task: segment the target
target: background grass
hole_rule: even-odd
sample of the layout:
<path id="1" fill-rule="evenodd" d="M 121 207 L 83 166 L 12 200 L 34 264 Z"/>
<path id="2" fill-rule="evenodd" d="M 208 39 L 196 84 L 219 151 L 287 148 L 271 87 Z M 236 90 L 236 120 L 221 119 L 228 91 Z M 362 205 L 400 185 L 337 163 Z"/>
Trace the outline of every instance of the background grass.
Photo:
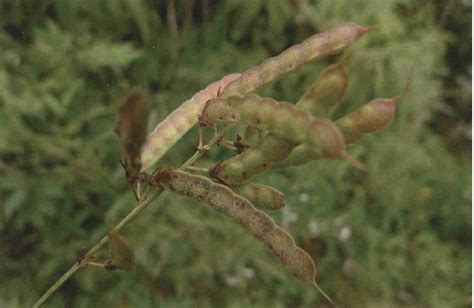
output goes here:
<path id="1" fill-rule="evenodd" d="M 367 35 L 342 55 L 347 57 L 351 84 L 339 114 L 348 112 L 376 97 L 390 97 L 400 93 L 412 67 L 416 70 L 408 96 L 399 107 L 395 122 L 387 129 L 350 148 L 351 154 L 367 164 L 369 171 L 364 174 L 339 161 L 319 161 L 302 167 L 270 172 L 255 181 L 273 185 L 286 193 L 287 205 L 282 212 L 272 214 L 316 260 L 318 283 L 343 307 L 413 306 L 424 307 L 457 307 L 470 305 L 471 237 L 471 1 L 430 0 L 311 1 L 285 0 L 222 1 L 200 0 L 174 1 L 62 0 L 2 0 L 0 10 L 0 306 L 28 306 L 73 263 L 81 247 L 89 247 L 133 207 L 133 200 L 119 164 L 120 144 L 113 132 L 117 102 L 131 87 L 142 87 L 151 91 L 152 109 L 150 129 L 199 89 L 226 74 L 247 69 L 311 35 L 350 20 L 365 25 L 380 24 L 384 27 Z M 293 279 L 261 245 L 231 222 L 186 199 L 166 193 L 123 233 L 136 251 L 136 265 L 132 272 L 107 272 L 91 268 L 82 269 L 51 298 L 47 306 L 191 307 L 200 306 L 309 307 L 325 303 L 321 296 Z M 336 61 L 340 55 L 310 65 L 258 91 L 258 94 L 295 102 L 328 63 Z M 194 128 L 159 163 L 164 166 L 177 166 L 193 153 L 198 134 Z M 230 155 L 225 149 L 216 149 L 205 156 L 203 165 Z"/>

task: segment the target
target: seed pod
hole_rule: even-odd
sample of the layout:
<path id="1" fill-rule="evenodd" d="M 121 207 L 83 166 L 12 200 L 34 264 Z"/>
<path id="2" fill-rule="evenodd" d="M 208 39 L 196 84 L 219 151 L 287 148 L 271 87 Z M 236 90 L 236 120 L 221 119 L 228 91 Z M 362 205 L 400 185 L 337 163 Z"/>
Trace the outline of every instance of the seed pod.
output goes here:
<path id="1" fill-rule="evenodd" d="M 248 149 L 242 153 L 217 165 L 210 171 L 210 175 L 222 183 L 228 185 L 234 185 L 241 184 L 246 182 L 255 176 L 270 170 L 273 164 L 282 160 L 288 156 L 294 145 L 288 142 L 283 141 L 272 135 L 270 135 L 263 139 L 257 146 Z"/>
<path id="2" fill-rule="evenodd" d="M 311 152 L 312 157 L 325 158 L 333 157 L 352 161 L 344 151 L 344 139 L 342 134 L 332 121 L 326 119 L 313 117 L 306 112 L 300 110 L 293 104 L 282 102 L 278 102 L 270 98 L 261 98 L 253 94 L 248 94 L 243 96 L 233 96 L 226 99 L 220 98 L 209 102 L 209 109 L 204 110 L 203 116 L 209 124 L 226 118 L 225 114 L 220 114 L 216 111 L 227 112 L 225 108 L 221 108 L 227 103 L 232 110 L 238 112 L 238 117 L 243 124 L 257 127 L 262 130 L 268 130 L 274 139 L 268 140 L 268 135 L 255 149 L 250 149 L 235 157 L 218 165 L 209 174 L 226 185 L 232 185 L 244 183 L 254 176 L 270 169 L 272 165 L 281 161 L 287 157 L 291 148 L 300 144 L 307 144 Z M 212 104 L 216 104 L 219 108 L 213 108 Z M 206 111 L 213 110 L 212 114 Z"/>
<path id="3" fill-rule="evenodd" d="M 217 184 L 204 177 L 190 174 L 172 169 L 165 169 L 159 171 L 151 180 L 150 184 L 174 191 L 175 192 L 205 203 L 209 207 L 217 210 L 229 217 L 239 224 L 272 251 L 275 256 L 299 279 L 317 288 L 315 281 L 315 264 L 309 255 L 303 250 L 295 245 L 293 238 L 283 229 L 275 224 L 269 216 L 257 209 L 246 199 L 236 194 L 229 188 L 223 185 Z"/>
<path id="4" fill-rule="evenodd" d="M 309 145 L 307 144 L 302 144 L 293 148 L 291 152 L 286 159 L 278 163 L 273 166 L 275 168 L 285 168 L 293 166 L 298 166 L 303 165 L 309 162 L 310 161 L 318 159 L 320 157 L 313 157 L 312 152 Z"/>
<path id="5" fill-rule="evenodd" d="M 195 94 L 192 98 L 182 104 L 179 108 L 174 111 L 165 119 L 147 136 L 142 148 L 141 155 L 142 166 L 141 168 L 142 172 L 151 166 L 166 154 L 166 153 L 183 135 L 197 123 L 197 118 L 202 112 L 207 102 L 217 96 L 219 89 L 223 89 L 232 81 L 239 77 L 241 74 L 231 74 L 224 77 L 220 80 L 210 84 L 204 89 Z"/>
<path id="6" fill-rule="evenodd" d="M 336 121 L 336 125 L 340 128 L 345 137 L 346 144 L 352 144 L 359 141 L 368 134 L 381 130 L 387 126 L 393 119 L 395 114 L 395 107 L 402 97 L 398 96 L 390 99 L 376 99 L 364 105 L 356 111 L 349 114 Z"/>
<path id="7" fill-rule="evenodd" d="M 287 139 L 296 144 L 302 143 L 306 140 L 306 135 L 311 126 L 314 119 L 306 112 L 299 110 L 292 104 L 284 102 L 278 102 L 271 98 L 262 98 L 253 94 L 241 95 L 227 98 L 218 98 L 210 102 L 206 107 L 201 118 L 205 118 L 207 123 L 225 122 L 230 123 L 228 119 L 232 117 L 227 114 L 231 109 L 234 117 L 238 117 L 240 122 L 248 126 L 252 126 L 272 133 L 278 137 L 283 139 Z M 227 104 L 230 108 L 223 108 Z M 238 112 L 237 116 L 234 112 Z"/>
<path id="8" fill-rule="evenodd" d="M 413 76 L 413 70 L 406 83 L 402 94 L 390 99 L 376 99 L 366 104 L 357 110 L 339 119 L 335 123 L 344 136 L 346 146 L 359 141 L 368 134 L 381 130 L 387 126 L 393 119 L 395 115 L 395 106 L 407 95 L 410 82 Z M 287 159 L 274 166 L 278 168 L 284 168 L 290 166 L 302 165 L 312 160 L 321 158 L 311 154 L 311 149 L 306 145 L 300 145 L 295 147 Z M 363 165 L 347 156 L 345 159 L 361 170 L 366 168 Z"/>
<path id="9" fill-rule="evenodd" d="M 298 68 L 314 60 L 337 52 L 349 46 L 357 40 L 363 34 L 375 28 L 376 27 L 363 27 L 355 23 L 347 23 L 335 27 L 324 33 L 314 35 L 297 45 L 291 47 L 275 57 L 268 59 L 258 66 L 250 69 L 242 73 L 241 77 L 230 84 L 222 93 L 222 97 L 229 97 L 235 95 L 248 93 L 268 83 L 273 81 L 289 72 Z"/>
<path id="10" fill-rule="evenodd" d="M 267 210 L 277 210 L 283 208 L 285 204 L 285 198 L 283 193 L 276 189 L 270 186 L 260 184 L 250 183 L 237 188 L 237 192 L 242 196 L 248 199 L 255 207 Z"/>
<path id="11" fill-rule="evenodd" d="M 317 82 L 311 86 L 308 90 L 296 104 L 297 107 L 308 112 L 314 116 L 329 118 L 332 111 L 340 101 L 346 92 L 348 85 L 348 76 L 344 68 L 344 60 L 339 63 L 331 65 L 322 71 Z"/>
<path id="12" fill-rule="evenodd" d="M 141 167 L 140 150 L 145 139 L 148 121 L 149 109 L 147 96 L 144 92 L 134 91 L 127 95 L 121 102 L 118 107 L 119 115 L 118 121 L 114 130 L 121 140 L 123 148 L 123 163 L 128 177 L 134 177 L 138 175 Z"/>
<path id="13" fill-rule="evenodd" d="M 119 233 L 115 231 L 111 231 L 108 235 L 108 239 L 109 255 L 113 265 L 115 268 L 128 270 L 129 271 L 132 269 L 134 261 L 134 256 L 133 252 L 126 241 Z"/>
<path id="14" fill-rule="evenodd" d="M 336 121 L 336 125 L 339 127 L 346 138 L 346 144 L 352 144 L 359 141 L 368 134 L 384 129 L 394 118 L 396 110 L 396 106 L 407 94 L 413 75 L 413 71 L 412 69 L 407 80 L 403 91 L 401 95 L 388 99 L 377 98 L 364 105 L 354 112 L 350 113 Z"/>
<path id="15" fill-rule="evenodd" d="M 261 131 L 257 128 L 252 126 L 248 126 L 245 131 L 244 137 L 242 138 L 241 143 L 246 146 L 248 147 L 252 147 L 258 144 L 262 136 L 261 135 Z"/>

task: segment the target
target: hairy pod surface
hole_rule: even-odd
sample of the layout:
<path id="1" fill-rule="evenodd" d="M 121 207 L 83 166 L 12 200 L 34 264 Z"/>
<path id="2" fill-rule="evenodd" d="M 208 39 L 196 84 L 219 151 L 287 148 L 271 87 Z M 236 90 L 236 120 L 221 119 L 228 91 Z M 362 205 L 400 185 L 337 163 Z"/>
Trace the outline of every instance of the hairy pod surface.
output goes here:
<path id="1" fill-rule="evenodd" d="M 285 204 L 285 199 L 284 194 L 280 191 L 270 186 L 264 185 L 262 184 L 250 183 L 237 188 L 237 192 L 242 196 L 248 199 L 255 207 L 267 210 L 277 210 L 283 208 Z"/>
<path id="2" fill-rule="evenodd" d="M 343 97 L 347 89 L 349 80 L 348 76 L 344 68 L 344 60 L 339 63 L 335 64 L 329 66 L 322 71 L 317 82 L 312 85 L 296 104 L 297 107 L 308 112 L 314 116 L 329 118 L 332 111 Z"/>
<path id="3" fill-rule="evenodd" d="M 396 109 L 395 107 L 402 97 L 398 96 L 390 99 L 376 99 L 364 105 L 357 110 L 343 117 L 336 121 L 336 124 L 345 136 L 346 144 L 352 144 L 359 141 L 368 134 L 376 132 L 383 129 L 390 124 L 394 117 Z"/>
<path id="4" fill-rule="evenodd" d="M 125 96 L 118 106 L 118 121 L 114 130 L 121 140 L 123 149 L 123 162 L 127 175 L 131 177 L 137 176 L 141 168 L 142 163 L 140 157 L 140 151 L 145 140 L 149 113 L 149 107 L 147 93 L 140 91 L 134 91 Z"/>
<path id="5" fill-rule="evenodd" d="M 198 116 L 202 113 L 205 106 L 208 101 L 216 97 L 219 91 L 227 86 L 231 82 L 238 78 L 241 74 L 228 74 L 220 80 L 210 84 L 204 89 L 198 92 L 190 99 L 182 104 L 179 108 L 175 110 L 166 118 L 147 136 L 142 148 L 140 156 L 142 164 L 141 170 L 144 171 L 164 156 L 169 149 L 188 131 L 197 123 Z"/>
<path id="6" fill-rule="evenodd" d="M 294 146 L 294 144 L 288 142 L 280 139 L 275 136 L 270 134 L 254 147 L 246 150 L 242 153 L 216 165 L 210 172 L 211 176 L 220 182 L 227 185 L 236 185 L 244 183 L 248 181 L 255 176 L 270 170 L 274 164 L 286 158 L 289 154 Z"/>
<path id="7" fill-rule="evenodd" d="M 337 52 L 349 46 L 357 40 L 363 34 L 373 29 L 373 27 L 363 27 L 355 23 L 351 22 L 334 27 L 326 32 L 314 35 L 297 45 L 291 47 L 280 54 L 263 62 L 258 66 L 248 70 L 242 73 L 241 77 L 233 82 L 223 91 L 222 96 L 227 97 L 235 95 L 248 93 L 314 60 Z"/>
<path id="8" fill-rule="evenodd" d="M 293 238 L 283 229 L 275 224 L 269 216 L 257 209 L 245 198 L 236 194 L 229 188 L 223 185 L 215 183 L 207 178 L 172 169 L 162 169 L 151 179 L 151 184 L 164 188 L 205 203 L 209 207 L 219 211 L 239 224 L 272 251 L 282 264 L 293 273 L 295 277 L 315 287 L 315 274 L 316 270 L 314 262 L 308 254 L 303 250 L 295 245 Z"/>

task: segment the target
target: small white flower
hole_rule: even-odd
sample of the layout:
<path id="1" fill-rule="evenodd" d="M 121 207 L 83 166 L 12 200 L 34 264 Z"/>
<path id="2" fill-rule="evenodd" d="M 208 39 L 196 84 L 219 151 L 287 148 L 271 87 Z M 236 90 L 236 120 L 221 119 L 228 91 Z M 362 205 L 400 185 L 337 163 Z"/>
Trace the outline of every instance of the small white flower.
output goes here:
<path id="1" fill-rule="evenodd" d="M 309 202 L 310 198 L 309 194 L 305 193 L 303 193 L 299 195 L 299 200 L 301 203 L 305 203 Z"/>
<path id="2" fill-rule="evenodd" d="M 349 258 L 345 260 L 343 265 L 343 269 L 346 273 L 351 274 L 353 273 L 355 268 L 355 264 L 353 260 Z"/>
<path id="3" fill-rule="evenodd" d="M 338 237 L 340 241 L 345 242 L 349 240 L 352 234 L 352 231 L 350 227 L 346 225 L 341 228 L 341 229 Z"/>
<path id="4" fill-rule="evenodd" d="M 319 224 L 316 220 L 312 219 L 308 222 L 308 227 L 309 231 L 312 236 L 316 236 L 321 234 L 321 229 Z"/>
<path id="5" fill-rule="evenodd" d="M 241 270 L 241 274 L 245 279 L 249 280 L 254 278 L 255 277 L 255 273 L 254 269 L 247 267 L 243 267 Z"/>

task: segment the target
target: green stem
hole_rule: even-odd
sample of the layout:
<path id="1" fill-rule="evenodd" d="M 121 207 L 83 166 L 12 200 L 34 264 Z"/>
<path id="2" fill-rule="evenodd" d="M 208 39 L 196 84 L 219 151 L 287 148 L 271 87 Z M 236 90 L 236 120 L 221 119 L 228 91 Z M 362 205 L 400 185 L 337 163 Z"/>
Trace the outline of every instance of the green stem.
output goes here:
<path id="1" fill-rule="evenodd" d="M 33 306 L 35 308 L 39 307 L 58 289 L 78 270 L 86 264 L 89 259 L 102 247 L 108 242 L 108 235 L 105 235 L 101 240 L 90 249 L 81 262 L 77 262 L 52 285 L 35 303 Z M 160 195 L 163 190 L 159 189 L 148 198 L 136 207 L 114 227 L 111 231 L 118 232 L 139 214 Z M 183 170 L 192 164 L 206 152 L 198 149 L 179 169 Z M 229 125 L 222 129 L 220 133 L 216 135 L 210 140 L 206 146 L 210 147 L 214 145 L 228 132 L 232 125 Z"/>
<path id="2" fill-rule="evenodd" d="M 92 247 L 81 262 L 77 262 L 52 285 L 36 302 L 33 306 L 34 308 L 39 307 L 60 287 L 78 270 L 85 265 L 86 262 L 104 245 L 108 242 L 108 235 L 105 235 L 97 244 Z M 162 191 L 160 188 L 159 190 L 155 191 L 153 195 L 148 198 L 143 202 L 137 206 L 124 218 L 115 226 L 112 230 L 117 232 L 130 222 L 150 204 L 151 204 Z"/>

